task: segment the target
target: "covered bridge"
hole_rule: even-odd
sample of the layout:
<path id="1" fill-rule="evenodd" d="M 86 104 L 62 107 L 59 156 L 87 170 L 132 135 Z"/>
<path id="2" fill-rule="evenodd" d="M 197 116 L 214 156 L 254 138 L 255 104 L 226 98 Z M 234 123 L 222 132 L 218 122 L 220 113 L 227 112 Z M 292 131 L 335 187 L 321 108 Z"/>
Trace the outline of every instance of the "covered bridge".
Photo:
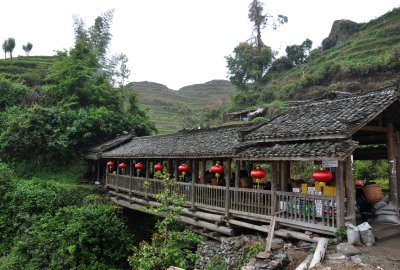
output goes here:
<path id="1" fill-rule="evenodd" d="M 291 107 L 267 122 L 256 125 L 225 126 L 208 129 L 186 130 L 170 135 L 139 137 L 134 137 L 113 149 L 103 152 L 100 159 L 103 170 L 106 161 L 114 161 L 114 167 L 105 174 L 105 184 L 115 202 L 126 207 L 141 210 L 141 205 L 154 204 L 153 197 L 162 190 L 162 180 L 153 178 L 153 164 L 162 163 L 170 175 L 177 180 L 177 191 L 186 197 L 186 206 L 180 220 L 206 232 L 217 232 L 228 235 L 234 234 L 234 230 L 241 227 L 268 232 L 268 224 L 274 215 L 280 225 L 333 235 L 338 227 L 343 226 L 346 220 L 356 223 L 356 190 L 353 177 L 352 160 L 387 159 L 389 166 L 390 201 L 396 206 L 398 215 L 399 198 L 400 122 L 400 93 L 397 86 L 390 86 L 382 89 L 349 95 L 329 95 L 321 99 L 302 103 Z M 323 165 L 328 164 L 335 178 L 323 188 L 302 186 L 304 192 L 298 192 L 300 188 L 294 188 L 291 178 L 291 168 L 296 161 L 311 161 Z M 254 165 L 270 165 L 271 171 L 267 183 L 248 184 L 245 180 Z M 215 181 L 215 175 L 209 176 L 209 167 L 216 163 L 223 165 L 224 171 L 221 177 Z M 184 181 L 177 168 L 183 163 L 190 165 L 189 181 Z M 134 164 L 141 162 L 145 166 L 141 172 L 134 169 Z M 281 229 L 277 233 L 283 236 L 293 232 Z M 122 172 L 117 165 L 123 162 L 128 165 Z M 150 185 L 143 185 L 147 180 Z"/>

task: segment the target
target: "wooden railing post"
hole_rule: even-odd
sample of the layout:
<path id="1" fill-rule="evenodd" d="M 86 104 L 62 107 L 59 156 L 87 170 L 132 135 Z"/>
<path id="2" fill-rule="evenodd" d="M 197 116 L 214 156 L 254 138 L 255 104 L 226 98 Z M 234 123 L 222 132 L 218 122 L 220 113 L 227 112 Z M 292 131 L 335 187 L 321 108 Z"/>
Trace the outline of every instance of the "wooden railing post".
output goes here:
<path id="1" fill-rule="evenodd" d="M 229 218 L 230 200 L 230 192 L 231 174 L 231 167 L 232 159 L 229 158 L 226 163 L 226 171 L 225 180 L 226 184 L 225 195 L 225 217 L 227 221 Z"/>
<path id="2" fill-rule="evenodd" d="M 129 194 L 130 198 L 132 194 L 132 184 L 133 178 L 132 180 L 133 172 L 133 162 L 131 158 L 129 161 L 129 177 L 130 175 L 129 182 Z"/>
<path id="3" fill-rule="evenodd" d="M 337 228 L 344 226 L 344 210 L 345 206 L 344 202 L 343 181 L 343 163 L 342 161 L 338 161 L 338 166 L 336 169 L 336 220 Z M 334 205 L 332 205 L 333 209 Z"/>

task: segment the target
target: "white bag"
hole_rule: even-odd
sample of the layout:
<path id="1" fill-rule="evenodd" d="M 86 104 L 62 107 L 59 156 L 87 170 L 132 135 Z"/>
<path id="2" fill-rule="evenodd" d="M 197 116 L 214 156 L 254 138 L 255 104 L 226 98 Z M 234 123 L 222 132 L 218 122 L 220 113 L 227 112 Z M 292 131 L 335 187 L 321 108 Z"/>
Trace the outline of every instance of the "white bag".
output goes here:
<path id="1" fill-rule="evenodd" d="M 351 245 L 356 245 L 361 244 L 360 234 L 359 230 L 356 226 L 349 222 L 346 222 L 345 225 L 347 229 L 347 237 L 348 243 L 353 244 Z"/>

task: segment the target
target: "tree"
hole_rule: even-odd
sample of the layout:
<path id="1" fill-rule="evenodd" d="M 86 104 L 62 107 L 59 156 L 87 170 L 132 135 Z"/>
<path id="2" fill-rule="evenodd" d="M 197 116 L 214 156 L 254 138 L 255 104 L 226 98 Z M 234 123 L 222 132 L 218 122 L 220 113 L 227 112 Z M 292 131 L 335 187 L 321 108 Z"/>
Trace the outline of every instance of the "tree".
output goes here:
<path id="1" fill-rule="evenodd" d="M 29 54 L 33 46 L 32 43 L 28 42 L 27 45 L 23 45 L 22 47 L 26 54 L 26 56 L 29 56 Z"/>
<path id="2" fill-rule="evenodd" d="M 9 51 L 10 57 L 11 59 L 12 57 L 12 53 L 15 47 L 15 39 L 13 38 L 8 38 L 3 44 L 3 51 L 4 49 L 4 44 L 6 44 L 6 49 L 8 53 Z"/>
<path id="3" fill-rule="evenodd" d="M 7 40 L 5 40 L 2 45 L 2 48 L 5 54 L 5 58 L 6 60 L 6 56 L 8 51 L 8 44 Z"/>
<path id="4" fill-rule="evenodd" d="M 249 12 L 248 16 L 253 25 L 253 30 L 251 38 L 247 41 L 241 43 L 235 47 L 232 55 L 225 57 L 227 61 L 228 75 L 231 82 L 240 89 L 246 90 L 247 84 L 250 83 L 260 85 L 264 82 L 264 77 L 274 58 L 275 54 L 270 47 L 265 45 L 260 34 L 262 30 L 270 24 L 274 30 L 280 25 L 285 23 L 289 20 L 286 16 L 280 15 L 276 18 L 267 13 L 264 13 L 264 6 L 262 2 L 258 0 L 253 0 L 249 6 Z"/>
<path id="5" fill-rule="evenodd" d="M 312 42 L 310 39 L 306 39 L 301 45 L 295 45 L 287 46 L 286 48 L 287 58 L 296 66 L 301 64 L 305 62 L 307 59 L 308 54 L 312 46 Z"/>

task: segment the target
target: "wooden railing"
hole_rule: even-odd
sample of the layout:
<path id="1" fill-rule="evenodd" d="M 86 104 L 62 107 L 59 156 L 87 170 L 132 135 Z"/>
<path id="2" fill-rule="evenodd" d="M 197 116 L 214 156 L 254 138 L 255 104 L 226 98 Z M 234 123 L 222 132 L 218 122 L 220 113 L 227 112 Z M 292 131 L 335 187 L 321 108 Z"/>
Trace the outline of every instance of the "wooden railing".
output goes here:
<path id="1" fill-rule="evenodd" d="M 179 194 L 184 195 L 187 206 L 213 210 L 226 214 L 230 214 L 241 217 L 247 217 L 260 218 L 260 220 L 270 219 L 274 213 L 278 212 L 276 215 L 276 220 L 282 223 L 307 228 L 319 229 L 327 231 L 335 231 L 337 222 L 336 219 L 336 198 L 323 196 L 279 191 L 274 193 L 269 190 L 265 190 L 229 187 L 229 200 L 226 199 L 227 189 L 225 186 L 218 186 L 199 184 L 192 185 L 192 183 L 176 182 L 176 184 L 170 187 L 173 191 Z M 107 187 L 118 191 L 120 190 L 130 194 L 137 194 L 141 196 L 152 197 L 164 190 L 164 180 L 152 179 L 148 179 L 140 177 L 132 177 L 124 175 L 108 174 L 106 183 Z"/>

